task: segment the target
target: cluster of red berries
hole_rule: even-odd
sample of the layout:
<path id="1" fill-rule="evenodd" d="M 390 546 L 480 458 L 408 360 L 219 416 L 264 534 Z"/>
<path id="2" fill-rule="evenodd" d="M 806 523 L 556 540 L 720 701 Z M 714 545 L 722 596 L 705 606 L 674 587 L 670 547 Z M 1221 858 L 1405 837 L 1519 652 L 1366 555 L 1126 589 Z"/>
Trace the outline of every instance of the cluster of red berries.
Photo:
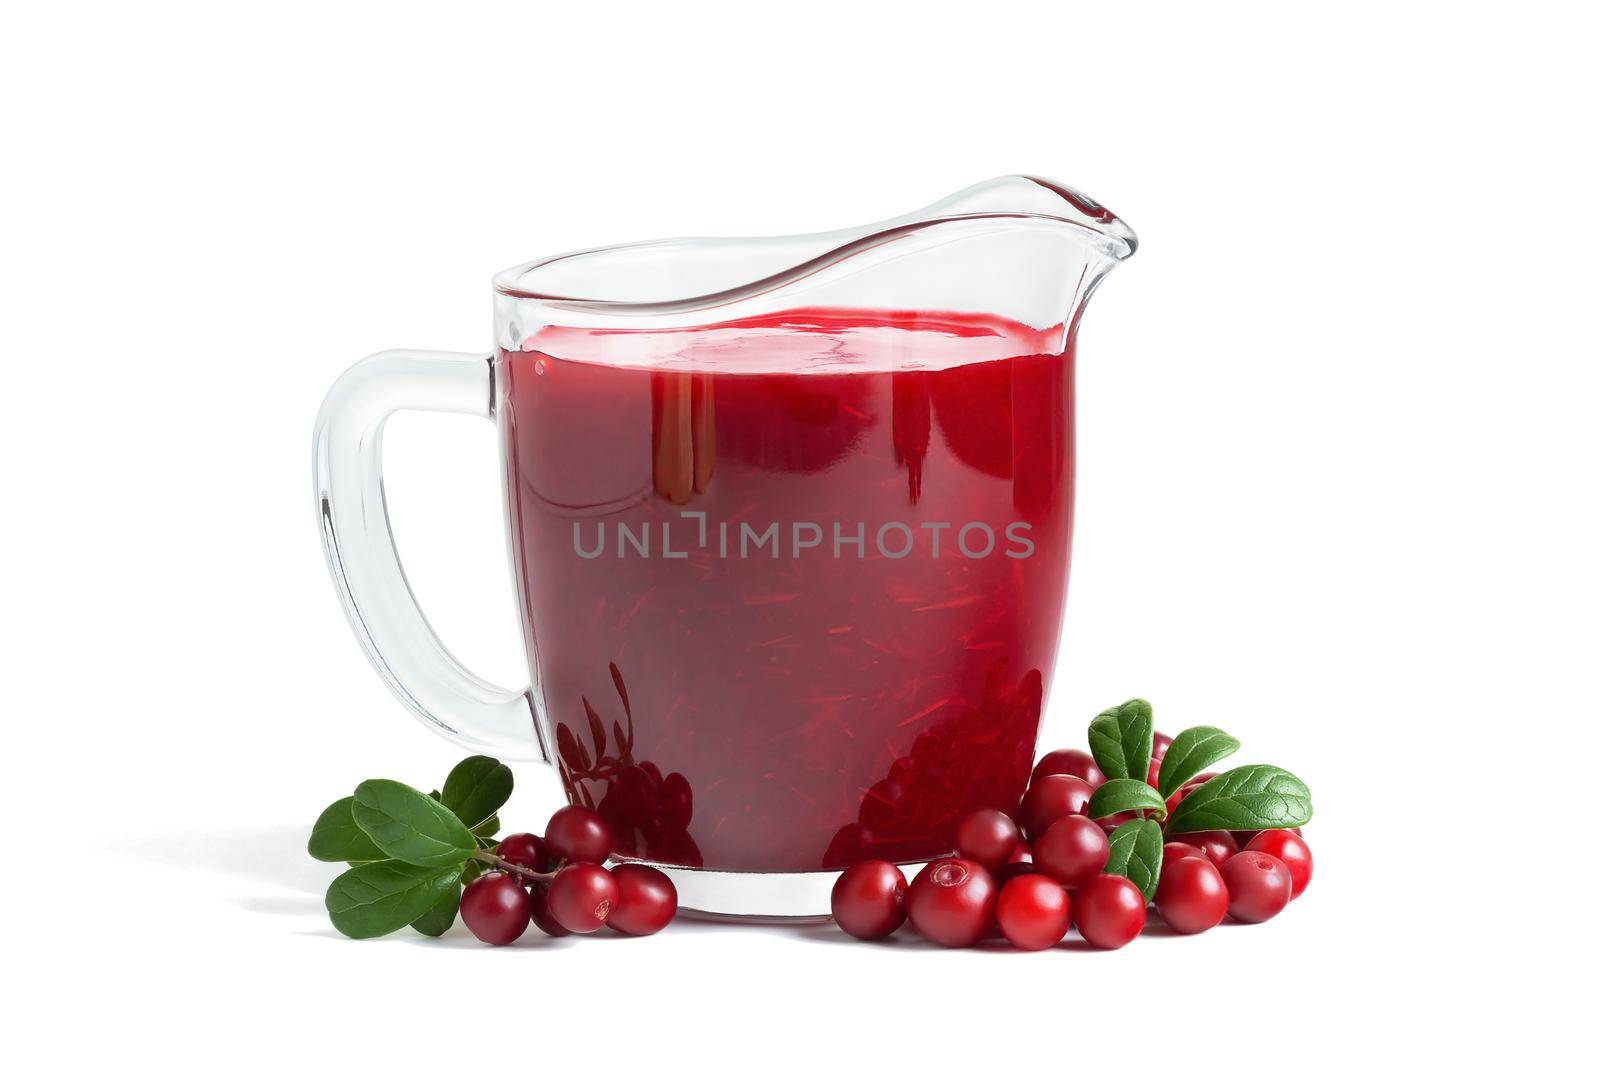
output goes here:
<path id="1" fill-rule="evenodd" d="M 517 940 L 531 922 L 551 937 L 593 933 L 604 926 L 631 936 L 655 934 L 672 920 L 677 910 L 677 892 L 669 877 L 656 868 L 629 862 L 608 871 L 603 865 L 613 847 L 613 833 L 596 811 L 576 805 L 560 809 L 551 816 L 543 836 L 523 832 L 505 837 L 494 850 L 503 865 L 473 880 L 461 893 L 460 916 L 475 936 L 488 944 L 503 945 Z"/>
<path id="2" fill-rule="evenodd" d="M 1087 944 L 1106 949 L 1122 947 L 1144 931 L 1148 906 L 1139 887 L 1125 876 L 1103 872 L 1111 854 L 1108 832 L 1138 814 L 1121 814 L 1095 821 L 1087 816 L 1090 797 L 1105 778 L 1088 752 L 1060 749 L 1039 760 L 1015 818 L 998 810 L 979 810 L 965 816 L 955 831 L 955 857 L 929 862 L 909 885 L 897 867 L 885 861 L 858 862 L 840 875 L 832 894 L 833 917 L 842 930 L 861 939 L 880 939 L 895 931 L 908 919 L 919 934 L 944 946 L 965 948 L 997 932 L 1018 949 L 1039 950 L 1058 944 L 1074 925 Z M 1272 829 L 1247 833 L 1203 832 L 1174 836 L 1166 842 L 1154 904 L 1169 929 L 1184 934 L 1205 931 L 1229 916 L 1242 923 L 1262 922 L 1276 915 L 1310 883 L 1313 859 L 1298 829 Z M 1148 780 L 1152 785 L 1171 738 L 1156 732 Z M 1211 776 L 1203 773 L 1182 785 L 1167 802 L 1169 814 L 1183 796 Z"/>

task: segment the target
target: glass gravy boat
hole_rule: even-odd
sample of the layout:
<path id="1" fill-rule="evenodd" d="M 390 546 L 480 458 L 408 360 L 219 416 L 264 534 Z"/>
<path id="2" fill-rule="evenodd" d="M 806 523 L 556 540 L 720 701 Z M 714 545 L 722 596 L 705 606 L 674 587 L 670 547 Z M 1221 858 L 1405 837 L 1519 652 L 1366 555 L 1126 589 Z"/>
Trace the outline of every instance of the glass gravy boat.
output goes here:
<path id="1" fill-rule="evenodd" d="M 1016 175 L 979 184 L 911 215 L 852 230 L 789 237 L 652 241 L 554 256 L 497 275 L 493 355 L 387 351 L 356 364 L 330 390 L 315 429 L 316 504 L 333 579 L 364 650 L 403 704 L 435 730 L 471 750 L 553 764 L 571 800 L 599 809 L 617 834 L 616 858 L 649 860 L 671 872 L 685 909 L 763 917 L 824 915 L 835 873 L 865 857 L 913 864 L 948 852 L 954 822 L 975 807 L 1014 809 L 1030 771 L 1039 719 L 1055 663 L 1068 574 L 1073 492 L 1073 367 L 1077 322 L 1095 285 L 1137 246 L 1133 232 L 1098 203 L 1056 183 Z M 508 533 L 532 683 L 517 690 L 490 685 L 461 666 L 436 638 L 408 589 L 388 526 L 380 474 L 384 420 L 400 409 L 477 413 L 500 427 Z"/>

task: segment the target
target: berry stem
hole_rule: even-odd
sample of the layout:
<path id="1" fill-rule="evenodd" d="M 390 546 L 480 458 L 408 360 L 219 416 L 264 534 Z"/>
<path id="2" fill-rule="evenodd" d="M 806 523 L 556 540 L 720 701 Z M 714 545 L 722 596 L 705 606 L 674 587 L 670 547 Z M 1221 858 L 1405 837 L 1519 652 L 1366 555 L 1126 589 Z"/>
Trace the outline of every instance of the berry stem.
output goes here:
<path id="1" fill-rule="evenodd" d="M 490 852 L 478 850 L 473 853 L 472 858 L 500 870 L 512 873 L 527 880 L 533 880 L 548 882 L 553 879 L 555 873 L 540 873 L 525 867 L 509 862 Z"/>

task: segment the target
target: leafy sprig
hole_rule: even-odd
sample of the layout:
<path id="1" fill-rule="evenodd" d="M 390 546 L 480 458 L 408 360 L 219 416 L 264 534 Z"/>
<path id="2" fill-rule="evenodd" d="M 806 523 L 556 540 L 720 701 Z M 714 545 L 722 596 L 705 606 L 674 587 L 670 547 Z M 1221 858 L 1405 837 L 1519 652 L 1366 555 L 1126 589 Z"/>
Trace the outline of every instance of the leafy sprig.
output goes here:
<path id="1" fill-rule="evenodd" d="M 498 811 L 510 797 L 514 784 L 512 770 L 492 757 L 471 756 L 451 770 L 442 790 L 426 793 L 391 779 L 364 780 L 353 793 L 330 804 L 316 821 L 308 843 L 309 854 L 322 861 L 347 863 L 350 867 L 331 883 L 324 901 L 331 921 L 338 932 L 357 939 L 386 935 L 409 925 L 428 936 L 444 935 L 456 919 L 463 884 L 492 868 L 513 872 L 526 880 L 549 880 L 549 876 L 508 863 L 493 853 L 499 822 Z"/>
<path id="2" fill-rule="evenodd" d="M 1104 871 L 1127 877 L 1139 887 L 1148 903 L 1159 885 L 1164 838 L 1202 831 L 1246 831 L 1298 827 L 1310 820 L 1313 811 L 1308 787 L 1298 777 L 1274 765 L 1249 765 L 1225 772 L 1190 788 L 1174 806 L 1171 801 L 1178 791 L 1209 767 L 1238 750 L 1240 741 L 1220 729 L 1205 725 L 1186 729 L 1173 738 L 1161 761 L 1154 788 L 1149 782 L 1154 742 L 1153 712 L 1150 702 L 1134 698 L 1093 718 L 1087 736 L 1097 766 L 1107 779 L 1090 798 L 1088 817 L 1100 819 L 1127 812 L 1137 815 L 1117 826 L 1109 835 L 1111 852 Z"/>

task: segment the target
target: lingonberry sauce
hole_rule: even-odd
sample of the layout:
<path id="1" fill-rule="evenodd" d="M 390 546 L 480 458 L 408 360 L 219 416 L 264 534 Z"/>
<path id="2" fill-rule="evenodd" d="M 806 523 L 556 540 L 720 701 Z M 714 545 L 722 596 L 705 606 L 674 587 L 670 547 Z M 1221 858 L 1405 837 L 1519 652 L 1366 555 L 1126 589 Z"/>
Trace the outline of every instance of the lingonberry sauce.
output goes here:
<path id="1" fill-rule="evenodd" d="M 1042 699 L 1052 676 L 1066 587 L 1072 512 L 1072 337 L 1062 325 L 1041 332 L 994 316 L 811 309 L 678 331 L 596 331 L 546 327 L 497 359 L 512 545 L 536 693 L 551 726 L 559 770 L 572 801 L 597 808 L 615 833 L 617 856 L 736 871 L 799 871 L 842 867 L 867 858 L 904 862 L 943 854 L 962 815 L 985 807 L 1014 812 L 1029 775 Z"/>

